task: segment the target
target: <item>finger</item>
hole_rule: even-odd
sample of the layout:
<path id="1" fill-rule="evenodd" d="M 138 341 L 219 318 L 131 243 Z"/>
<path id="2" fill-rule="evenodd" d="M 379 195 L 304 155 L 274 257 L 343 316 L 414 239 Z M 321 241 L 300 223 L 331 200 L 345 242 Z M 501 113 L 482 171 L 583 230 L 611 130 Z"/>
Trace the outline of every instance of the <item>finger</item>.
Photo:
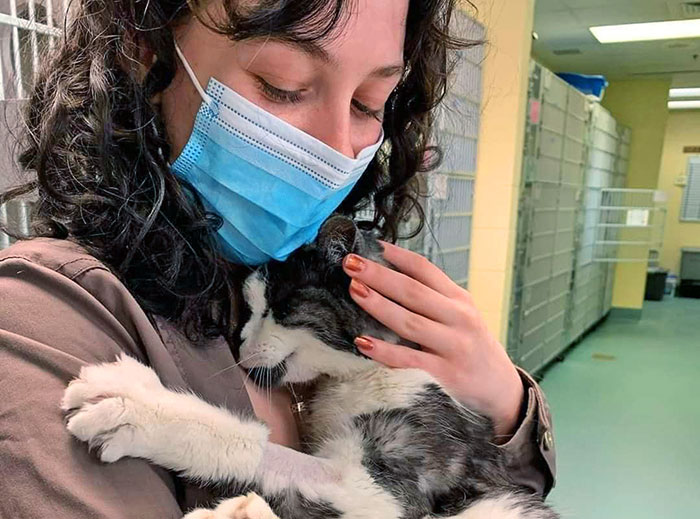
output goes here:
<path id="1" fill-rule="evenodd" d="M 362 353 L 368 357 L 389 367 L 396 368 L 410 368 L 421 369 L 430 373 L 437 364 L 437 357 L 433 354 L 403 346 L 394 344 L 369 336 L 363 336 L 355 339 L 355 344 Z"/>
<path id="2" fill-rule="evenodd" d="M 382 241 L 384 248 L 384 258 L 401 272 L 416 280 L 449 298 L 465 298 L 466 291 L 453 282 L 445 273 L 426 258 L 416 253 L 395 245 Z"/>
<path id="3" fill-rule="evenodd" d="M 361 281 L 384 296 L 412 311 L 430 319 L 445 324 L 455 324 L 464 320 L 459 304 L 436 291 L 402 273 L 391 269 L 370 260 L 351 254 L 344 259 L 343 266 L 346 273 L 353 278 Z"/>
<path id="4" fill-rule="evenodd" d="M 410 311 L 373 290 L 359 280 L 353 279 L 350 285 L 350 294 L 353 300 L 364 310 L 381 323 L 403 338 L 421 345 L 439 345 L 441 349 L 447 348 L 450 343 L 450 329 L 444 325 L 419 314 Z"/>

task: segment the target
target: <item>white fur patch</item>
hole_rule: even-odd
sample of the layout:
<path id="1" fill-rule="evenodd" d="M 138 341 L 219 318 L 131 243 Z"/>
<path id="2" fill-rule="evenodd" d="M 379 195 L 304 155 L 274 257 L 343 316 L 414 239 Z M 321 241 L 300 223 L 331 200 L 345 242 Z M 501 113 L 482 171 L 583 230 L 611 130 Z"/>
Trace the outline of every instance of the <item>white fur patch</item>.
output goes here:
<path id="1" fill-rule="evenodd" d="M 214 509 L 197 509 L 187 514 L 183 519 L 279 519 L 261 497 L 254 493 L 250 493 L 245 496 L 241 496 L 224 500 Z"/>
<path id="2" fill-rule="evenodd" d="M 518 502 L 516 498 L 510 494 L 506 494 L 495 498 L 488 498 L 478 501 L 461 513 L 446 519 L 538 519 L 552 516 L 543 512 L 529 510 L 525 510 L 517 504 Z"/>
<path id="3" fill-rule="evenodd" d="M 74 411 L 66 426 L 73 435 L 99 449 L 102 461 L 112 462 L 127 456 L 144 458 L 171 470 L 180 471 L 186 476 L 201 481 L 218 482 L 235 478 L 240 481 L 250 480 L 256 472 L 261 461 L 268 434 L 267 428 L 257 421 L 243 420 L 224 409 L 210 405 L 192 394 L 170 391 L 161 385 L 154 371 L 123 354 L 115 363 L 87 366 L 81 369 L 79 378 L 71 382 L 64 394 L 62 409 Z"/>
<path id="4" fill-rule="evenodd" d="M 244 341 L 257 331 L 261 323 L 264 314 L 268 307 L 267 301 L 265 296 L 266 288 L 266 283 L 260 272 L 256 271 L 245 280 L 243 287 L 243 295 L 246 302 L 249 306 L 252 314 L 249 320 L 244 326 L 241 332 L 241 336 Z"/>
<path id="5" fill-rule="evenodd" d="M 244 332 L 250 324 L 250 328 L 240 348 L 241 366 L 251 368 L 256 366 L 273 367 L 286 360 L 287 373 L 283 379 L 284 383 L 297 383 L 309 381 L 323 374 L 335 377 L 345 377 L 357 372 L 366 370 L 377 364 L 374 362 L 351 353 L 334 349 L 320 340 L 309 330 L 302 328 L 287 328 L 278 324 L 270 313 L 252 325 L 252 319 L 244 328 Z"/>
<path id="6" fill-rule="evenodd" d="M 243 293 L 246 301 L 250 307 L 253 314 L 256 315 L 262 315 L 267 308 L 267 303 L 265 295 L 266 289 L 266 283 L 260 271 L 256 271 L 246 279 L 243 289 Z"/>
<path id="7" fill-rule="evenodd" d="M 285 343 L 293 346 L 294 356 L 287 361 L 287 375 L 284 382 L 296 383 L 309 381 L 323 374 L 334 377 L 343 378 L 355 373 L 369 369 L 377 364 L 372 361 L 346 351 L 337 350 L 329 346 L 319 339 L 310 331 L 306 329 L 285 329 L 281 327 L 280 333 Z"/>
<path id="8" fill-rule="evenodd" d="M 337 429 L 351 423 L 354 417 L 387 409 L 404 408 L 409 407 L 427 384 L 435 383 L 435 379 L 425 371 L 414 369 L 390 369 L 371 362 L 371 368 L 348 379 L 332 379 L 325 381 L 318 389 L 318 393 L 324 397 L 313 402 L 313 411 L 312 435 L 318 439 L 337 436 Z"/>
<path id="9" fill-rule="evenodd" d="M 250 368 L 258 366 L 273 367 L 279 364 L 296 351 L 294 342 L 288 339 L 289 330 L 277 324 L 270 313 L 265 318 L 257 320 L 252 330 L 248 333 L 240 347 L 241 367 Z M 244 329 L 253 322 L 252 318 Z"/>

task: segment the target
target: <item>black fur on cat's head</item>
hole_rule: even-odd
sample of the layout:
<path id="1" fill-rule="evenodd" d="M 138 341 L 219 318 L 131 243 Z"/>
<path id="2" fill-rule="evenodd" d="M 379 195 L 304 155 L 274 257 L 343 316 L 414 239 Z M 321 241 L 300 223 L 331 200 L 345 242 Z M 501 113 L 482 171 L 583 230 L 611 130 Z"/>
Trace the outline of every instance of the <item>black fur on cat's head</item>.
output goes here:
<path id="1" fill-rule="evenodd" d="M 369 360 L 360 354 L 353 342 L 356 337 L 365 334 L 394 341 L 397 337 L 371 317 L 353 302 L 348 292 L 350 279 L 341 266 L 346 254 L 353 253 L 389 266 L 383 258 L 383 247 L 371 232 L 360 230 L 352 219 L 333 215 L 322 227 L 316 240 L 292 253 L 285 262 L 271 262 L 253 272 L 244 282 L 243 293 L 247 306 L 240 332 L 239 361 L 257 384 L 269 387 L 286 383 L 309 381 L 321 375 L 340 376 L 368 367 Z"/>

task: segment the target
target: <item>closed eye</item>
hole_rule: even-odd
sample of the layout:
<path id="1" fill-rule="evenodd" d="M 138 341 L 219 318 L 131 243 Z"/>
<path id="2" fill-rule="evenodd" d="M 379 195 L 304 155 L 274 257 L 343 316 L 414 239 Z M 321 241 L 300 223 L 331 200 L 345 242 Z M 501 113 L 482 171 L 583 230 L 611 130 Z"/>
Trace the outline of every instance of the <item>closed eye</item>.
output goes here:
<path id="1" fill-rule="evenodd" d="M 289 103 L 293 104 L 301 102 L 303 98 L 303 90 L 287 90 L 281 89 L 272 85 L 261 77 L 255 75 L 255 78 L 258 83 L 260 89 L 266 97 L 268 97 L 271 101 L 279 103 Z"/>
<path id="2" fill-rule="evenodd" d="M 384 114 L 384 109 L 374 110 L 370 108 L 356 100 L 352 101 L 353 106 L 360 114 L 364 116 L 373 118 L 380 122 L 382 122 Z"/>
<path id="3" fill-rule="evenodd" d="M 259 88 L 267 98 L 276 103 L 286 103 L 293 104 L 300 103 L 303 99 L 304 90 L 287 90 L 276 87 L 268 82 L 260 76 L 254 76 L 258 84 Z M 353 108 L 363 117 L 372 118 L 382 123 L 384 113 L 384 108 L 375 110 L 369 107 L 357 100 L 353 98 L 352 103 Z"/>

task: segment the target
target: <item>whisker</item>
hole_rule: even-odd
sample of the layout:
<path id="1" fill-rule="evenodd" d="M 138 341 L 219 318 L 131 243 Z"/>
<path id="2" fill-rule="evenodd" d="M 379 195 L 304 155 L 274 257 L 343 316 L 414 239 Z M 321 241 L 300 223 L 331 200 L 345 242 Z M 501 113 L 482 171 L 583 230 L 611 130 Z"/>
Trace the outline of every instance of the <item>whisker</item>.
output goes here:
<path id="1" fill-rule="evenodd" d="M 272 372 L 271 369 L 267 369 L 266 372 L 266 387 L 268 395 L 268 405 L 271 409 L 272 405 L 271 400 L 272 400 L 271 389 L 271 376 Z"/>
<path id="2" fill-rule="evenodd" d="M 209 376 L 207 380 L 219 375 L 238 366 L 242 363 L 252 359 L 253 358 L 262 354 L 262 352 L 257 352 L 245 358 L 240 360 L 240 361 L 233 364 Z"/>

